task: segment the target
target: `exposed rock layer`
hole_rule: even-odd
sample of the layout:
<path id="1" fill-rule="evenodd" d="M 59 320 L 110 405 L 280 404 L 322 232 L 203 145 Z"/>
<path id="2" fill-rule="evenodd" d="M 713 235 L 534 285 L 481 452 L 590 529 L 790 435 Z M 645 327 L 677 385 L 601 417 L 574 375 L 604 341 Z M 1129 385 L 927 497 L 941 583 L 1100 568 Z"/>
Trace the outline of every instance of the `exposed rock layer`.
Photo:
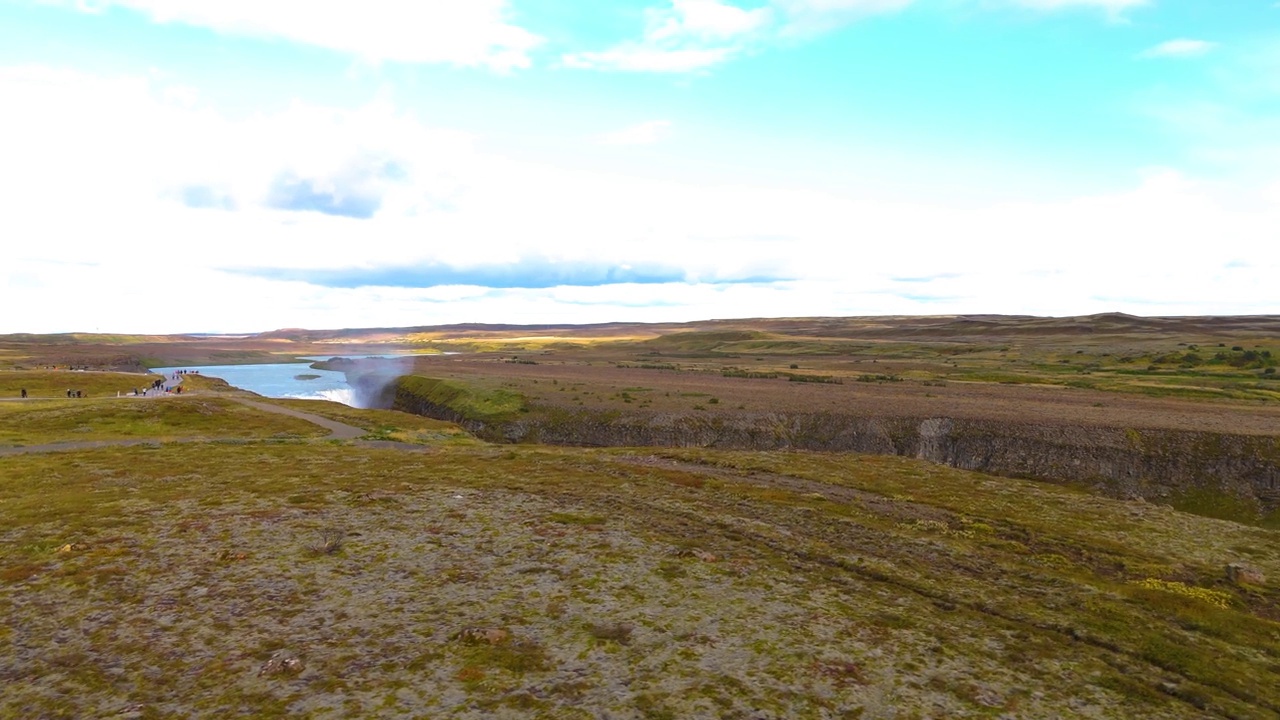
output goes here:
<path id="1" fill-rule="evenodd" d="M 496 441 L 585 446 L 655 446 L 761 450 L 794 449 L 912 456 L 965 469 L 1016 477 L 1094 485 L 1111 495 L 1163 499 L 1191 490 L 1212 490 L 1258 501 L 1263 511 L 1280 507 L 1280 438 L 1190 431 L 1021 423 L 940 417 L 866 416 L 825 412 L 648 414 L 538 406 L 514 421 L 489 425 L 469 419 L 456 411 L 399 389 L 391 400 L 394 408 L 461 424 L 482 437 Z"/>

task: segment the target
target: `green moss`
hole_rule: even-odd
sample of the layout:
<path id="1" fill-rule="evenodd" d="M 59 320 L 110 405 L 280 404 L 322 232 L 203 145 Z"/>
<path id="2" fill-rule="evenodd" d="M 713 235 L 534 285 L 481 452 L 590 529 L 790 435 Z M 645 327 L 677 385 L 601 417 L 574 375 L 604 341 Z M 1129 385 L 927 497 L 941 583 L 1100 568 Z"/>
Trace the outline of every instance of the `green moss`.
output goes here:
<path id="1" fill-rule="evenodd" d="M 586 515 L 560 512 L 562 513 L 554 513 L 548 517 L 548 520 L 555 523 L 577 525 L 600 525 L 604 523 L 606 518 L 599 515 Z"/>
<path id="2" fill-rule="evenodd" d="M 1244 498 L 1221 491 L 1201 488 L 1193 488 L 1181 492 L 1171 499 L 1170 504 L 1177 510 L 1213 518 L 1249 524 L 1257 524 L 1263 519 L 1258 502 L 1255 498 Z M 1266 518 L 1274 520 L 1275 513 Z"/>
<path id="3" fill-rule="evenodd" d="M 454 411 L 465 420 L 493 424 L 511 421 L 527 410 L 525 399 L 521 394 L 501 389 L 486 389 L 464 384 L 456 381 L 416 376 L 404 376 L 396 380 L 397 403 L 401 403 L 401 398 L 408 400 L 418 399 Z"/>
<path id="4" fill-rule="evenodd" d="M 545 647 L 528 639 L 493 644 L 480 644 L 469 646 L 463 651 L 467 667 L 494 670 L 498 669 L 517 674 L 547 669 L 551 663 Z"/>

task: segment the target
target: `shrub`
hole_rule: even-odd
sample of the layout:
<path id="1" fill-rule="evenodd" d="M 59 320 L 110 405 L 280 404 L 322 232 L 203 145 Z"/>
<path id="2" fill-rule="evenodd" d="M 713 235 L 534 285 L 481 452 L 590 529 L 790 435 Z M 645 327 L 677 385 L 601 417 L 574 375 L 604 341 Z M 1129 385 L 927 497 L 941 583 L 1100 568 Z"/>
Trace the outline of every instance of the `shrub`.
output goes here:
<path id="1" fill-rule="evenodd" d="M 604 623 L 600 624 L 591 624 L 588 629 L 591 636 L 599 640 L 603 640 L 616 642 L 622 645 L 626 645 L 630 643 L 634 627 L 626 623 Z"/>
<path id="2" fill-rule="evenodd" d="M 311 543 L 307 547 L 308 552 L 313 555 L 334 555 L 341 551 L 345 540 L 346 532 L 340 528 L 330 527 L 322 530 L 319 541 Z"/>
<path id="3" fill-rule="evenodd" d="M 857 376 L 856 380 L 858 382 L 863 382 L 867 383 L 874 382 L 880 383 L 887 382 L 901 382 L 902 378 L 896 375 L 876 374 L 865 374 Z"/>
<path id="4" fill-rule="evenodd" d="M 722 370 L 722 377 L 729 377 L 763 379 L 774 379 L 778 377 L 778 373 L 768 372 L 761 372 L 749 371 L 733 368 Z"/>
<path id="5" fill-rule="evenodd" d="M 565 512 L 556 512 L 548 516 L 547 520 L 551 522 L 561 524 L 590 526 L 591 525 L 601 525 L 605 523 L 607 518 L 599 515 L 587 515 Z"/>
<path id="6" fill-rule="evenodd" d="M 829 384 L 843 384 L 842 378 L 831 376 L 808 375 L 789 373 L 787 376 L 789 381 L 794 382 L 824 383 Z"/>

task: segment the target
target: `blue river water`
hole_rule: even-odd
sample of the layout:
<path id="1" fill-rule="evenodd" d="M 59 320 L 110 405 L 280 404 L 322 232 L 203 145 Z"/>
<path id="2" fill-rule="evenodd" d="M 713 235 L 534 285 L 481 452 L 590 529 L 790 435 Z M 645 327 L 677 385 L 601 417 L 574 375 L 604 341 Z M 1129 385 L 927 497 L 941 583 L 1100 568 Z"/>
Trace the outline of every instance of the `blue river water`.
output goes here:
<path id="1" fill-rule="evenodd" d="M 180 369 L 222 379 L 234 386 L 269 398 L 292 398 L 328 400 L 359 408 L 359 398 L 354 390 L 347 382 L 343 372 L 310 368 L 310 362 L 338 357 L 354 359 L 406 357 L 395 355 L 356 355 L 306 358 L 307 362 L 240 365 L 212 365 L 153 368 L 151 372 L 171 376 Z M 320 376 L 316 378 L 301 379 L 297 376 Z"/>

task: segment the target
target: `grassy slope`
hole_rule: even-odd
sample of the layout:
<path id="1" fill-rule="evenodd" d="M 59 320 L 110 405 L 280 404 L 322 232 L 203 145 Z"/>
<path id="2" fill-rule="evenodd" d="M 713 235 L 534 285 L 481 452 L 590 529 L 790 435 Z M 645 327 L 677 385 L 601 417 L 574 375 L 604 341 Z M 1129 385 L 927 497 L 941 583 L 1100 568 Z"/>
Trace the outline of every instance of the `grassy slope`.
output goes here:
<path id="1" fill-rule="evenodd" d="M 474 444 L 474 438 L 454 424 L 412 414 L 390 410 L 371 410 L 355 409 L 339 403 L 315 400 L 277 399 L 269 402 L 356 426 L 368 431 L 370 439 L 374 439 L 421 444 L 432 444 L 445 440 L 462 444 Z"/>
<path id="2" fill-rule="evenodd" d="M 45 371 L 28 371 L 7 370 L 0 372 L 0 397 L 18 397 L 21 389 L 26 388 L 31 398 L 65 398 L 67 389 L 80 390 L 88 397 L 115 396 L 119 393 L 128 393 L 145 388 L 160 376 L 109 372 L 76 372 L 63 370 Z"/>
<path id="3" fill-rule="evenodd" d="M 486 423 L 498 423 L 515 419 L 525 406 L 523 398 L 520 394 L 501 389 L 490 389 L 467 383 L 460 383 L 449 380 L 417 376 L 406 376 L 398 379 L 396 392 L 398 398 L 403 395 L 423 400 L 451 409 L 465 419 Z"/>
<path id="4" fill-rule="evenodd" d="M 782 453 L 599 450 L 436 444 L 428 455 L 329 443 L 264 443 L 121 449 L 0 459 L 0 679 L 0 717 L 253 715 L 479 717 L 888 717 L 1278 717 L 1280 663 L 1280 533 L 898 458 Z M 1232 587 L 1221 578 L 1224 563 L 1244 560 L 1272 578 L 1262 587 Z M 424 430 L 392 415 L 368 414 L 364 426 Z M 360 424 L 360 411 L 323 408 L 324 413 Z"/>
<path id="5" fill-rule="evenodd" d="M 306 438 L 327 435 L 326 431 L 311 423 L 294 418 L 263 412 L 226 399 L 188 396 L 184 397 L 103 399 L 99 400 L 58 400 L 0 404 L 0 445 L 31 445 L 49 443 L 127 439 L 255 438 L 276 437 Z"/>

